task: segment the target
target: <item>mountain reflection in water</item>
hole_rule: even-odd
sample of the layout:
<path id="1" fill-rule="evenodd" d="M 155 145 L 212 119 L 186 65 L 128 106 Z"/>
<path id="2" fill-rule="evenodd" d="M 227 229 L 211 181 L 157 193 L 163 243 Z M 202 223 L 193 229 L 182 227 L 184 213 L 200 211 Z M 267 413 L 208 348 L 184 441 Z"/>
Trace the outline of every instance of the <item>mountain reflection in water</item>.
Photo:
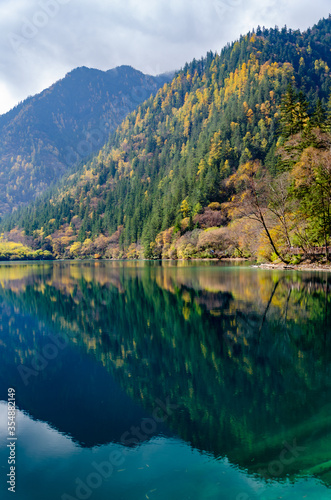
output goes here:
<path id="1" fill-rule="evenodd" d="M 303 477 L 315 477 L 327 486 L 331 485 L 330 451 L 331 447 L 330 416 L 331 404 L 330 275 L 321 273 L 267 271 L 240 266 L 225 266 L 197 263 L 85 262 L 7 265 L 0 266 L 1 364 L 0 400 L 6 401 L 8 384 L 16 388 L 18 407 L 33 419 L 44 422 L 72 440 L 78 447 L 91 448 L 112 443 L 123 446 L 123 433 L 151 418 L 159 401 L 177 407 L 144 438 L 127 444 L 134 448 L 158 438 L 177 439 L 217 461 L 226 460 L 250 477 L 263 481 L 298 481 Z M 36 367 L 36 359 L 54 339 L 66 339 L 66 345 L 36 373 L 23 376 L 17 366 Z"/>

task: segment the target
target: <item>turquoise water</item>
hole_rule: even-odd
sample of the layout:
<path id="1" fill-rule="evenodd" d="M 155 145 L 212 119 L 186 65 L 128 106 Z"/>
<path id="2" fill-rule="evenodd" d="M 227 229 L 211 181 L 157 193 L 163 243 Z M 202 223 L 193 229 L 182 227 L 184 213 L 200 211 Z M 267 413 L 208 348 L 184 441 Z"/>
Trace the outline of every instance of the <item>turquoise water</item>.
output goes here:
<path id="1" fill-rule="evenodd" d="M 15 388 L 16 407 L 16 500 L 58 499 L 137 500 L 222 499 L 226 500 L 331 499 L 331 356 L 330 275 L 323 273 L 282 272 L 206 263 L 164 263 L 109 262 L 61 263 L 0 265 L 0 498 L 13 498 L 6 483 L 8 468 L 7 392 L 9 387 Z"/>

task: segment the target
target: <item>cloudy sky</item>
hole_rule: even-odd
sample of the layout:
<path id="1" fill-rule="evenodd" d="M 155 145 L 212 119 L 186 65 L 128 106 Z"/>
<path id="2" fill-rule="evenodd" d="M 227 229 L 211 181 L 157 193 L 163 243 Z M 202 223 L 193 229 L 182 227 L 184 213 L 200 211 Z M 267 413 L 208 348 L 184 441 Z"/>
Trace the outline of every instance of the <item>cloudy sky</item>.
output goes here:
<path id="1" fill-rule="evenodd" d="M 6 112 L 20 101 L 46 88 L 75 67 L 84 66 L 106 70 L 122 64 L 128 64 L 146 73 L 155 74 L 180 68 L 194 58 L 200 58 L 209 50 L 220 50 L 228 41 L 232 41 L 258 25 L 269 27 L 286 25 L 294 29 L 305 29 L 315 23 L 322 17 L 327 17 L 331 9 L 330 0 L 239 0 L 0 0 L 0 114 Z"/>

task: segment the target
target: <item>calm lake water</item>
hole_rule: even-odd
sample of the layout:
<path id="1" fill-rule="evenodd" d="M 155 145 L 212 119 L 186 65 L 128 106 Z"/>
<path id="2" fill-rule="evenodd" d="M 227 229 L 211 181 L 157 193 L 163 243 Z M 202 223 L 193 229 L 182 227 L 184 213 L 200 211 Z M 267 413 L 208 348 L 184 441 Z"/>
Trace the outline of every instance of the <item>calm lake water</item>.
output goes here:
<path id="1" fill-rule="evenodd" d="M 326 273 L 282 272 L 206 263 L 143 263 L 100 262 L 66 263 L 57 262 L 41 264 L 2 264 L 0 270 L 0 498 L 22 500 L 187 500 L 262 500 L 290 499 L 331 500 L 331 275 Z M 7 491 L 8 458 L 7 399 L 8 388 L 14 388 L 17 407 L 15 452 L 16 495 Z"/>

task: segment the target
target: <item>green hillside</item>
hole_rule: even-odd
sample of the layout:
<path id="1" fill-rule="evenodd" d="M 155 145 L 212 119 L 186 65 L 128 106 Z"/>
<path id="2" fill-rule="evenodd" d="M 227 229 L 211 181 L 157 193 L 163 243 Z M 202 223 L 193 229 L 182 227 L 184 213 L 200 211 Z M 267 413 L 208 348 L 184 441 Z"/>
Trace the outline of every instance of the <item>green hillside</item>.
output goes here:
<path id="1" fill-rule="evenodd" d="M 268 257 L 279 250 L 269 245 L 272 238 L 282 245 L 284 238 L 284 223 L 287 232 L 287 246 L 303 246 L 304 237 L 310 238 L 309 244 L 323 244 L 325 229 L 310 231 L 310 224 L 315 224 L 306 204 L 303 186 L 298 180 L 301 174 L 298 165 L 310 148 L 319 152 L 317 156 L 327 151 L 329 138 L 328 99 L 330 88 L 331 48 L 331 20 L 330 16 L 305 32 L 282 29 L 258 29 L 225 48 L 218 54 L 208 53 L 204 59 L 187 64 L 173 79 L 126 118 L 103 149 L 76 174 L 70 177 L 56 190 L 27 209 L 18 211 L 9 219 L 3 221 L 3 229 L 7 232 L 15 227 L 24 230 L 34 246 L 52 251 L 54 255 L 72 257 L 94 255 L 112 257 L 125 255 L 131 257 L 142 255 L 141 247 L 147 257 L 182 257 L 219 255 L 229 247 L 233 253 L 254 254 L 258 251 Z M 271 179 L 294 172 L 297 177 L 287 177 L 286 193 L 291 193 L 293 203 L 282 216 L 278 207 L 285 205 L 269 198 Z M 255 228 L 256 216 L 252 202 L 246 203 L 258 193 L 259 209 L 270 227 L 265 251 L 262 233 Z M 241 226 L 230 234 L 224 232 L 229 222 L 248 215 L 255 217 L 253 227 Z M 246 232 L 248 238 L 259 242 L 260 251 L 241 240 Z M 296 237 L 286 221 L 289 214 L 292 227 L 303 227 L 300 235 Z M 246 213 L 237 214 L 240 202 Z M 184 247 L 177 246 L 180 238 Z M 201 251 L 194 252 L 198 245 Z"/>

